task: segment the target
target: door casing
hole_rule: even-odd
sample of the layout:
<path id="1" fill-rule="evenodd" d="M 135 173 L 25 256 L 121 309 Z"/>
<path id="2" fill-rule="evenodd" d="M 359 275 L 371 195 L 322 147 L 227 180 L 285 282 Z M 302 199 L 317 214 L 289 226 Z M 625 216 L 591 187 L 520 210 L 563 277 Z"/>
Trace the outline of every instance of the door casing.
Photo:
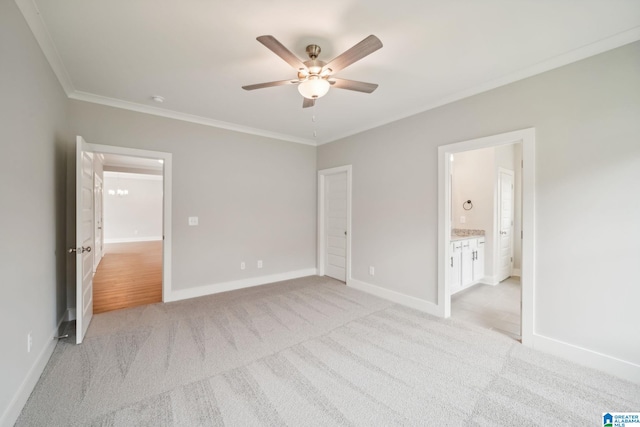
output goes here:
<path id="1" fill-rule="evenodd" d="M 445 145 L 438 147 L 438 307 L 439 315 L 449 318 L 451 314 L 451 300 L 447 285 L 450 273 L 447 267 L 449 259 L 448 250 L 451 239 L 451 227 L 450 156 L 456 153 L 478 149 L 518 143 L 522 143 L 522 269 L 521 273 L 522 303 L 521 317 L 522 343 L 529 346 L 533 346 L 533 340 L 535 320 L 535 209 L 535 128 L 528 128 L 511 132 Z"/>
<path id="2" fill-rule="evenodd" d="M 157 159 L 163 161 L 163 257 L 162 264 L 163 268 L 162 277 L 162 301 L 165 302 L 170 298 L 172 287 L 171 281 L 172 273 L 172 231 L 171 227 L 172 221 L 171 210 L 172 202 L 172 154 L 164 152 L 136 149 L 123 147 L 88 143 L 84 142 L 86 150 L 94 153 L 113 154 L 134 157 Z M 77 318 L 77 309 L 70 309 L 69 321 Z M 78 301 L 77 288 L 76 286 L 76 301 Z M 79 139 L 83 138 L 78 136 Z"/>

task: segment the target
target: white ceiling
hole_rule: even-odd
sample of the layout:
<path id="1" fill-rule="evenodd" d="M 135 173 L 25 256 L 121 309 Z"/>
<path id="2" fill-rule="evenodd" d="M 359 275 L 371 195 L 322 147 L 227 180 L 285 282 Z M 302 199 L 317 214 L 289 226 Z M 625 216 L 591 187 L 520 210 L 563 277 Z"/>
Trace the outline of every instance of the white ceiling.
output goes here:
<path id="1" fill-rule="evenodd" d="M 324 143 L 569 63 L 640 39 L 640 0 L 328 0 L 314 3 L 286 0 L 16 0 L 69 97 L 309 144 Z M 372 33 L 383 41 L 385 47 L 342 71 L 335 76 L 380 84 L 372 95 L 332 88 L 313 108 L 302 110 L 302 98 L 293 85 L 268 88 L 249 92 L 241 89 L 242 85 L 293 78 L 297 73 L 285 62 L 255 40 L 258 35 L 273 35 L 304 61 L 306 44 L 315 43 L 322 47 L 321 59 L 328 61 Z M 151 95 L 162 95 L 166 100 L 162 105 L 152 102 Z"/>

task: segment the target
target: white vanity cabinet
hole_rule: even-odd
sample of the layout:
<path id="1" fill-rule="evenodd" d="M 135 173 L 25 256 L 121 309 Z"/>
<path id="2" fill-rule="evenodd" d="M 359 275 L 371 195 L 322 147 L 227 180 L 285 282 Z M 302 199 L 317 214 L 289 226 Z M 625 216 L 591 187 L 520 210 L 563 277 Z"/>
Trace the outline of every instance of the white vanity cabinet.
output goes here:
<path id="1" fill-rule="evenodd" d="M 475 248 L 474 249 L 475 253 L 473 255 L 473 274 L 472 280 L 476 283 L 483 279 L 485 274 L 484 272 L 485 250 L 485 241 L 484 236 L 473 240 Z"/>
<path id="2" fill-rule="evenodd" d="M 453 294 L 479 282 L 484 278 L 484 254 L 485 238 L 472 236 L 467 238 L 452 241 L 450 245 L 450 259 L 449 266 L 450 270 L 449 279 L 450 293 Z"/>

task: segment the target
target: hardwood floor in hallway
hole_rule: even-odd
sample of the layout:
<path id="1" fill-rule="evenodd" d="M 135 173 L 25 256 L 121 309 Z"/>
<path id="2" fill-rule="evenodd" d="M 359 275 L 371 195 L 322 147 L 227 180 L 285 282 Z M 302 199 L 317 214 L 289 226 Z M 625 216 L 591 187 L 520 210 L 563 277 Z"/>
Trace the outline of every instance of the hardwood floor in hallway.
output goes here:
<path id="1" fill-rule="evenodd" d="M 94 306 L 93 310 L 96 314 L 113 310 L 160 302 L 162 301 L 162 241 L 153 241 L 149 242 L 113 243 L 104 245 L 104 256 L 98 267 L 94 277 L 93 290 Z"/>

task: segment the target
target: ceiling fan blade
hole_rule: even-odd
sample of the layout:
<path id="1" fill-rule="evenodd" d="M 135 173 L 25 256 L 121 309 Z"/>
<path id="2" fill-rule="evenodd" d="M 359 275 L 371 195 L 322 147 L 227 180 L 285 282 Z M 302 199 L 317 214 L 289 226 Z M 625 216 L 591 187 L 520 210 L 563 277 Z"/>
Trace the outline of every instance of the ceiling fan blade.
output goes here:
<path id="1" fill-rule="evenodd" d="M 363 58 L 384 46 L 382 43 L 375 35 L 371 35 L 366 38 L 331 61 L 323 68 L 325 69 L 330 68 L 334 74 L 355 62 Z"/>
<path id="2" fill-rule="evenodd" d="M 295 84 L 300 83 L 296 80 L 283 80 L 279 81 L 275 81 L 262 83 L 243 86 L 242 87 L 243 89 L 248 90 L 252 90 L 264 88 L 284 85 L 291 84 Z"/>
<path id="3" fill-rule="evenodd" d="M 313 107 L 315 104 L 315 99 L 303 98 L 303 108 Z"/>
<path id="4" fill-rule="evenodd" d="M 331 78 L 330 82 L 334 88 L 344 89 L 366 93 L 372 93 L 378 86 L 378 84 L 369 83 L 358 81 L 349 80 L 336 78 Z"/>
<path id="5" fill-rule="evenodd" d="M 257 40 L 269 49 L 288 63 L 297 70 L 306 70 L 307 68 L 301 60 L 297 57 L 276 39 L 272 35 L 257 36 Z"/>

